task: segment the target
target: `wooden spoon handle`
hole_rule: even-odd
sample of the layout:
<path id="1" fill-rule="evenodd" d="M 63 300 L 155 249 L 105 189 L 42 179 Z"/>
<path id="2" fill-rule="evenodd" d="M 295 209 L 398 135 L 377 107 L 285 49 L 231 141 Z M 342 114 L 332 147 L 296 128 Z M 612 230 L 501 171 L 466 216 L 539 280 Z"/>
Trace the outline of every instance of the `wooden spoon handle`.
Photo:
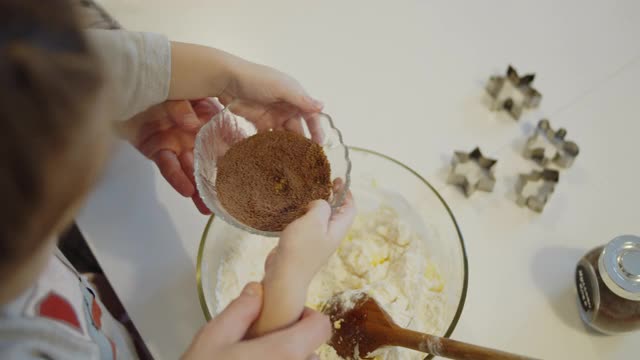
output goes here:
<path id="1" fill-rule="evenodd" d="M 395 328 L 392 336 L 387 338 L 391 345 L 404 347 L 442 357 L 457 360 L 536 360 L 533 358 L 517 355 L 497 350 L 478 346 L 442 337 L 417 332 L 400 328 Z"/>

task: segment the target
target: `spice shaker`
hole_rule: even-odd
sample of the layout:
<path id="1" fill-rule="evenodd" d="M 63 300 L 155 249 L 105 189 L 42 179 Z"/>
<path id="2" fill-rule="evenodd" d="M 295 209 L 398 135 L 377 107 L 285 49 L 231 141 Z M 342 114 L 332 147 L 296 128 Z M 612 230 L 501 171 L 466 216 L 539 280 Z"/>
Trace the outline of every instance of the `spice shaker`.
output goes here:
<path id="1" fill-rule="evenodd" d="M 585 323 L 597 331 L 607 334 L 615 334 L 640 329 L 640 237 L 629 235 L 624 235 L 615 238 L 605 245 L 595 248 L 582 257 L 577 265 L 575 278 L 578 295 L 578 305 L 581 316 Z"/>

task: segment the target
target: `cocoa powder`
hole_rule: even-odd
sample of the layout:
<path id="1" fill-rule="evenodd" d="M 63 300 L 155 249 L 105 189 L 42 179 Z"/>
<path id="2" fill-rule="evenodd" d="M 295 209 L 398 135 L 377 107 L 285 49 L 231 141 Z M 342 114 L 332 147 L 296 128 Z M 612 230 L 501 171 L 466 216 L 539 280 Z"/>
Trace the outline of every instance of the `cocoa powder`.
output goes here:
<path id="1" fill-rule="evenodd" d="M 234 144 L 219 161 L 216 182 L 217 193 L 221 203 L 228 212 L 239 221 L 251 227 L 264 231 L 281 231 L 287 225 L 305 213 L 308 205 L 311 201 L 319 199 L 328 200 L 331 190 L 330 165 L 321 147 L 303 136 L 289 131 L 270 131 L 259 133 Z"/>

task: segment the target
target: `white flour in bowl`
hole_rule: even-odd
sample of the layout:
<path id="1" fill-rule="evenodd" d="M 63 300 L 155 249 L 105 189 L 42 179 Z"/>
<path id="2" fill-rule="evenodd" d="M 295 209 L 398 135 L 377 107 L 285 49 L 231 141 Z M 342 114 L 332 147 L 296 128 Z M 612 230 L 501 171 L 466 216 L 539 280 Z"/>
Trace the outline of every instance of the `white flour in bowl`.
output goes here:
<path id="1" fill-rule="evenodd" d="M 446 299 L 443 290 L 445 286 L 437 268 L 429 259 L 425 243 L 407 224 L 400 220 L 395 210 L 386 206 L 382 206 L 375 211 L 358 215 L 350 231 L 335 254 L 331 256 L 327 265 L 316 275 L 309 288 L 306 305 L 317 310 L 335 294 L 350 290 L 366 292 L 380 304 L 400 326 L 419 331 L 442 335 L 446 326 L 443 317 Z M 216 313 L 222 311 L 240 292 L 246 283 L 261 280 L 264 274 L 264 261 L 278 239 L 247 237 L 238 240 L 229 246 L 218 271 L 218 279 L 215 291 Z M 425 354 L 402 348 L 383 348 L 370 355 L 378 359 L 423 359 Z M 317 351 L 322 360 L 341 359 L 330 346 L 324 345 Z"/>

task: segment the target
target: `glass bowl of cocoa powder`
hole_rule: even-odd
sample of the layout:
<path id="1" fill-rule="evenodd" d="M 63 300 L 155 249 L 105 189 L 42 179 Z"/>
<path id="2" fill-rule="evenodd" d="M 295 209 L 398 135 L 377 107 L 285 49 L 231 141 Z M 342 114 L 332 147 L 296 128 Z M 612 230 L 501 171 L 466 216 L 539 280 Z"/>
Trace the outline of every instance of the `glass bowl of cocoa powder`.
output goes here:
<path id="1" fill-rule="evenodd" d="M 240 102 L 233 102 L 223 109 L 201 128 L 197 136 L 194 150 L 195 180 L 199 194 L 206 206 L 218 217 L 230 224 L 250 233 L 268 236 L 278 236 L 285 226 L 306 212 L 309 202 L 319 199 L 326 200 L 334 211 L 341 206 L 349 189 L 351 165 L 349 151 L 331 117 L 325 113 L 301 114 L 294 108 L 284 103 L 276 103 L 264 109 Z"/>

